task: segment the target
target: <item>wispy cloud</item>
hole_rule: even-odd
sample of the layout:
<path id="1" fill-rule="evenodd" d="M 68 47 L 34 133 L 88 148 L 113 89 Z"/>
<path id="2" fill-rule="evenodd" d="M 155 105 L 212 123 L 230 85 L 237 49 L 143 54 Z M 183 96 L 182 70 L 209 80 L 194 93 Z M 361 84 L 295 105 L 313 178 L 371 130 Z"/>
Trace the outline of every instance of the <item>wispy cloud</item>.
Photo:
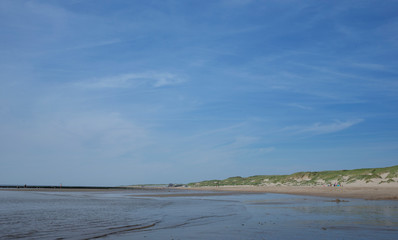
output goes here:
<path id="1" fill-rule="evenodd" d="M 384 71 L 388 70 L 388 66 L 387 68 L 385 65 L 373 63 L 362 63 L 356 62 L 358 63 L 352 63 L 352 67 L 353 66 L 366 69 L 377 70 Z"/>
<path id="2" fill-rule="evenodd" d="M 312 110 L 312 108 L 301 104 L 295 103 L 290 103 L 292 104 L 287 104 L 287 106 L 288 106 L 301 109 L 306 110 Z"/>
<path id="3" fill-rule="evenodd" d="M 338 120 L 332 123 L 327 124 L 319 123 L 315 123 L 309 126 L 294 126 L 285 128 L 283 129 L 287 131 L 291 131 L 295 134 L 301 134 L 320 135 L 325 134 L 342 131 L 355 125 L 358 124 L 364 120 L 362 119 L 356 119 L 352 120 L 342 121 Z"/>
<path id="4" fill-rule="evenodd" d="M 125 88 L 138 87 L 142 85 L 148 84 L 153 87 L 157 88 L 162 87 L 176 85 L 184 82 L 185 80 L 177 75 L 165 72 L 148 72 L 144 73 L 131 73 L 112 76 L 111 77 L 99 78 L 87 81 L 80 82 L 76 84 L 76 86 L 86 88 L 96 89 L 111 88 Z"/>
<path id="5" fill-rule="evenodd" d="M 228 126 L 220 128 L 208 130 L 195 135 L 189 137 L 188 140 L 200 138 L 205 137 L 218 135 L 228 133 L 235 130 L 240 128 L 246 125 L 246 123 L 244 122 L 240 122 L 242 123 L 235 124 L 231 126 Z"/>
<path id="6" fill-rule="evenodd" d="M 265 148 L 261 148 L 260 147 L 259 152 L 264 153 L 269 153 L 275 151 L 275 147 L 263 147 Z"/>
<path id="7" fill-rule="evenodd" d="M 260 174 L 269 169 L 303 168 L 328 167 L 329 159 L 334 159 L 345 168 L 355 164 L 393 162 L 397 148 L 390 142 L 397 137 L 397 110 L 394 104 L 398 100 L 397 34 L 396 3 L 387 2 L 381 6 L 375 1 L 368 2 L 359 8 L 353 0 L 339 3 L 312 1 L 304 3 L 293 1 L 224 0 L 216 2 L 206 1 L 199 5 L 184 1 L 165 0 L 147 4 L 143 1 L 24 1 L 2 0 L 0 4 L 0 27 L 5 34 L 0 40 L 0 156 L 4 174 L 0 174 L 0 181 L 25 182 L 18 166 L 34 166 L 25 168 L 27 182 L 37 179 L 33 172 L 43 171 L 43 184 L 57 181 L 62 174 L 76 184 L 101 183 L 119 185 L 145 181 L 167 182 L 175 180 L 180 182 L 226 177 L 236 174 Z M 373 144 L 392 144 L 390 148 L 376 149 Z M 348 151 L 331 151 L 331 143 Z"/>
<path id="8" fill-rule="evenodd" d="M 64 49 L 66 50 L 77 50 L 89 48 L 92 48 L 106 46 L 116 44 L 121 42 L 121 40 L 119 39 L 108 39 L 110 40 L 105 40 L 96 42 L 86 43 L 88 44 L 79 45 L 72 47 Z"/>
<path id="9" fill-rule="evenodd" d="M 24 146 L 25 154 L 39 154 L 52 155 L 55 150 L 62 155 L 60 158 L 78 158 L 87 157 L 95 159 L 110 159 L 130 154 L 150 144 L 150 139 L 148 129 L 144 126 L 124 118 L 118 113 L 81 113 L 69 112 L 68 114 L 57 116 L 48 114 L 45 119 L 40 118 L 32 121 L 32 126 L 26 127 L 22 132 L 19 125 L 15 124 L 8 124 L 9 130 L 3 132 L 10 136 L 11 141 L 19 141 L 19 146 Z M 49 153 L 43 149 L 50 148 L 54 151 Z"/>
<path id="10" fill-rule="evenodd" d="M 236 149 L 239 148 L 243 148 L 255 143 L 259 141 L 259 139 L 258 137 L 248 136 L 237 136 L 228 146 Z"/>

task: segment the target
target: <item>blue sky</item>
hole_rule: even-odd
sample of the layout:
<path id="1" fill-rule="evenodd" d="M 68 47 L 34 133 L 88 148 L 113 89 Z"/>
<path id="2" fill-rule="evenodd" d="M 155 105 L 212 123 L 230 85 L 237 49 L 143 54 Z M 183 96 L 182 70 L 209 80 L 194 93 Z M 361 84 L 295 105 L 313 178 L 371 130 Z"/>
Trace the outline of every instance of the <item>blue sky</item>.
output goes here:
<path id="1" fill-rule="evenodd" d="M 98 1 L 24 1 L 2 0 L 0 7 L 0 184 L 125 185 L 129 184 L 185 182 L 262 174 L 288 174 L 298 171 L 313 171 L 398 165 L 398 5 L 397 1 L 269 1 L 243 0 L 207 1 L 132 1 L 128 0 Z"/>

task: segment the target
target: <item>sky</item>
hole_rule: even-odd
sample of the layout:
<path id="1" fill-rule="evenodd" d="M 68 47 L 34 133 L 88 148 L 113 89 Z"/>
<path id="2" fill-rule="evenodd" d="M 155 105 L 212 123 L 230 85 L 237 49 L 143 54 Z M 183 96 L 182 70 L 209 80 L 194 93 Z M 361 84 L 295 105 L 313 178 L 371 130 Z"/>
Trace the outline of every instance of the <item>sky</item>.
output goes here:
<path id="1" fill-rule="evenodd" d="M 338 1 L 192 0 L 114 0 L 110 1 L 82 0 L 39 0 L 35 1 L 1 0 L 0 8 L 0 184 L 71 185 L 96 185 L 113 186 L 150 183 L 184 183 L 237 176 L 276 174 L 289 174 L 299 171 L 313 171 L 384 167 L 398 165 L 398 5 L 398 1 Z"/>

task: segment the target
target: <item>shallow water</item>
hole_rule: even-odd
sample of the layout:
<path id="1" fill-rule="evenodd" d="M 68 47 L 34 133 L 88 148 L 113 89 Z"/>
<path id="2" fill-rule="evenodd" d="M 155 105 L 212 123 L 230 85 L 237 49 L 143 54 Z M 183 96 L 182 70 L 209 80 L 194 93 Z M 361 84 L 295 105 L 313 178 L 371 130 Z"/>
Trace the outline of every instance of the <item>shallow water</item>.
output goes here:
<path id="1" fill-rule="evenodd" d="M 210 196 L 156 197 L 139 197 L 140 194 L 159 194 L 171 192 L 128 191 L 111 192 L 58 192 L 0 191 L 0 239 L 394 239 L 398 234 L 398 201 L 370 201 L 354 199 L 345 199 L 350 202 L 331 202 L 332 198 L 327 198 L 278 194 L 253 194 Z"/>

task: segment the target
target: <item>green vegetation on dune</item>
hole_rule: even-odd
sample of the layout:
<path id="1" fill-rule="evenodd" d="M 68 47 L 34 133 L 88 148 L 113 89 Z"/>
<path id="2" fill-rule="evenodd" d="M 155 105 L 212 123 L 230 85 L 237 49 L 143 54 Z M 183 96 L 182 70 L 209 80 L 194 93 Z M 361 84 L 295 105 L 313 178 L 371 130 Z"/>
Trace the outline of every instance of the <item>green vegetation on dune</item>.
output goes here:
<path id="1" fill-rule="evenodd" d="M 345 184 L 353 183 L 357 181 L 363 181 L 367 183 L 378 179 L 382 183 L 388 183 L 395 182 L 394 178 L 398 178 L 398 165 L 390 167 L 382 168 L 371 168 L 347 170 L 312 172 L 299 172 L 288 175 L 261 175 L 246 177 L 246 178 L 238 176 L 229 178 L 222 180 L 210 180 L 187 184 L 190 186 L 214 186 L 237 185 L 281 185 L 285 184 L 292 185 L 318 185 L 338 183 L 347 183 Z"/>

